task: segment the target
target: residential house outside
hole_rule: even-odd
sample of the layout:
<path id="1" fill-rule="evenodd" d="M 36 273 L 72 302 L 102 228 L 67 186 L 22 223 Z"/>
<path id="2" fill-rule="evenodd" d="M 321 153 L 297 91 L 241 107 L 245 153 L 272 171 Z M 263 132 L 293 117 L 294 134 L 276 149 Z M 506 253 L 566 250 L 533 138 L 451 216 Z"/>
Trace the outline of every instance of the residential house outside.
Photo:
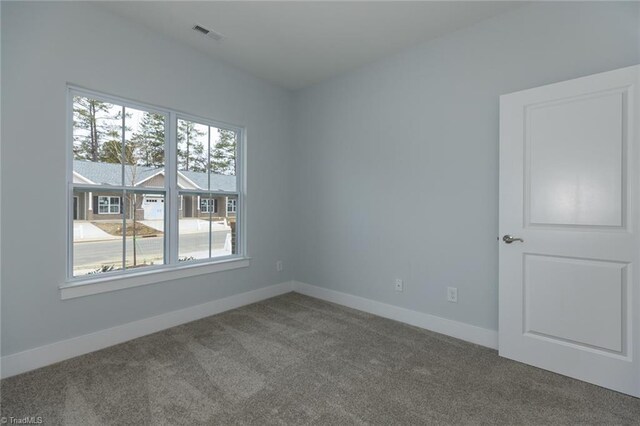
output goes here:
<path id="1" fill-rule="evenodd" d="M 122 219 L 122 213 L 126 219 L 132 219 L 133 211 L 125 208 L 121 192 L 117 191 L 110 193 L 103 190 L 99 192 L 74 191 L 73 208 L 73 219 L 90 221 L 113 220 Z M 236 217 L 237 199 L 222 196 L 209 198 L 195 195 L 180 195 L 179 206 L 179 218 L 227 218 L 231 220 Z M 122 186 L 122 164 L 73 160 L 73 183 Z M 210 174 L 192 171 L 178 171 L 178 187 L 183 190 L 236 191 L 236 176 Z M 129 166 L 125 166 L 125 178 L 128 184 L 138 189 L 145 188 L 151 190 L 164 187 L 165 172 L 164 168 L 137 166 L 133 169 Z M 164 207 L 165 201 L 163 196 L 150 193 L 143 196 L 141 205 L 135 207 L 135 220 L 164 219 Z M 210 177 L 210 190 L 207 186 Z"/>

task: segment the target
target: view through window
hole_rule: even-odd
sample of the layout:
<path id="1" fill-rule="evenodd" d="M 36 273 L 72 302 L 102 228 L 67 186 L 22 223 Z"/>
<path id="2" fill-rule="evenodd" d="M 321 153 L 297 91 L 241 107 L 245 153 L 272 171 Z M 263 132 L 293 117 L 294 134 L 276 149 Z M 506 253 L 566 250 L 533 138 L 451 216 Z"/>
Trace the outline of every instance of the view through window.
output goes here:
<path id="1" fill-rule="evenodd" d="M 217 127 L 203 120 L 191 120 L 170 110 L 156 111 L 141 107 L 131 107 L 129 102 L 113 102 L 111 98 L 77 93 L 72 90 L 72 125 L 73 151 L 71 192 L 72 256 L 70 268 L 72 277 L 87 277 L 99 274 L 141 270 L 162 265 L 229 257 L 237 254 L 239 190 L 237 174 L 239 130 Z M 170 237 L 172 227 L 177 228 L 178 238 L 173 242 Z M 169 134 L 168 128 L 176 128 L 174 134 Z M 169 126 L 169 120 L 173 120 L 174 126 Z M 173 159 L 168 152 L 175 152 Z M 172 169 L 174 176 L 167 176 Z"/>

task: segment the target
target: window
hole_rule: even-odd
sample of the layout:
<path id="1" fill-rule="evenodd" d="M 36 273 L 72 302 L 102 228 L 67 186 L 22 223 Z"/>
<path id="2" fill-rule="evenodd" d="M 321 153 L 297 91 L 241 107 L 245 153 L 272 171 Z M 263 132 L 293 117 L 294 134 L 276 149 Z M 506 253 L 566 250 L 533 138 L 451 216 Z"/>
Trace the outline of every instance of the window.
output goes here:
<path id="1" fill-rule="evenodd" d="M 68 277 L 70 281 L 96 278 L 105 274 L 120 275 L 143 270 L 229 259 L 240 258 L 242 253 L 238 238 L 241 229 L 239 220 L 219 213 L 219 201 L 232 200 L 235 213 L 241 194 L 239 145 L 242 129 L 184 115 L 168 109 L 148 106 L 80 89 L 69 88 L 71 138 L 69 177 L 69 255 Z"/>
<path id="2" fill-rule="evenodd" d="M 217 199 L 206 199 L 202 198 L 201 201 L 200 208 L 201 212 L 206 213 L 216 213 L 217 211 Z"/>
<path id="3" fill-rule="evenodd" d="M 230 214 L 234 214 L 236 213 L 237 205 L 237 201 L 238 200 L 229 198 L 227 201 L 227 213 Z"/>
<path id="4" fill-rule="evenodd" d="M 98 196 L 98 214 L 120 214 L 120 197 Z"/>
<path id="5" fill-rule="evenodd" d="M 183 260 L 194 260 L 238 255 L 238 227 L 239 221 L 235 218 L 227 218 L 225 212 L 220 210 L 218 206 L 224 206 L 224 200 L 228 197 L 239 198 L 238 153 L 239 130 L 226 128 L 209 122 L 178 116 L 177 123 L 177 157 L 176 164 L 180 187 L 177 192 L 182 196 L 184 205 L 181 214 L 183 218 L 178 227 L 178 259 Z"/>

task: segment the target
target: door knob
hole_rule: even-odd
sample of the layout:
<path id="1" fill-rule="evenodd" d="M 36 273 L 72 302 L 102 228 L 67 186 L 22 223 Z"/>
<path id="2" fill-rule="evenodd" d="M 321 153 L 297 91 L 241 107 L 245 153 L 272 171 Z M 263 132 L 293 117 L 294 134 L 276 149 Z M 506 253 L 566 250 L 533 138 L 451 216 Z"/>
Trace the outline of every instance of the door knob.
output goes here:
<path id="1" fill-rule="evenodd" d="M 510 244 L 516 241 L 523 242 L 525 241 L 521 238 L 515 237 L 508 234 L 503 236 L 503 240 L 506 244 Z"/>

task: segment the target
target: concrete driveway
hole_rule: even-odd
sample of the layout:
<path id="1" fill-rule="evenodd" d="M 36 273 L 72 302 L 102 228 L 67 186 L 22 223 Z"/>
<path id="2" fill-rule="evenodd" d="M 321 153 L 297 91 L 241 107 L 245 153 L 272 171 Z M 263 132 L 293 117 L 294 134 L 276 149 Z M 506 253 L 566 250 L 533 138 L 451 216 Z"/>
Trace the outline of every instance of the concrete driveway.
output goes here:
<path id="1" fill-rule="evenodd" d="M 105 241 L 110 240 L 118 240 L 122 238 L 120 237 L 111 235 L 105 232 L 96 226 L 89 222 L 81 221 L 74 221 L 73 238 L 73 242 Z"/>

